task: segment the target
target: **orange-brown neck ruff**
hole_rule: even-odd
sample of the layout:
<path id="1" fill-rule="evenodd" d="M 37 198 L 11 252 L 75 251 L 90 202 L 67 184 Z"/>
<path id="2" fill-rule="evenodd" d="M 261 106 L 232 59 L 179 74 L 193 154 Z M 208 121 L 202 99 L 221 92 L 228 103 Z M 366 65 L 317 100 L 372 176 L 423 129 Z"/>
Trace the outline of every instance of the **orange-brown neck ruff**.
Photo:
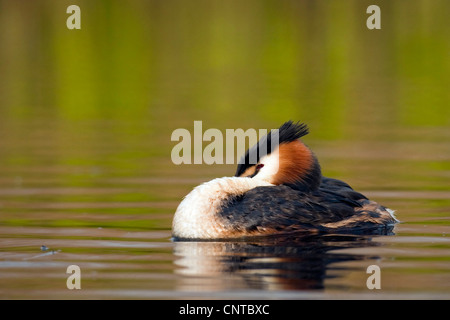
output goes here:
<path id="1" fill-rule="evenodd" d="M 274 179 L 273 183 L 277 185 L 280 184 L 294 184 L 300 181 L 305 181 L 305 178 L 312 169 L 315 160 L 312 151 L 301 142 L 297 140 L 289 143 L 284 143 L 279 146 L 279 167 Z"/>

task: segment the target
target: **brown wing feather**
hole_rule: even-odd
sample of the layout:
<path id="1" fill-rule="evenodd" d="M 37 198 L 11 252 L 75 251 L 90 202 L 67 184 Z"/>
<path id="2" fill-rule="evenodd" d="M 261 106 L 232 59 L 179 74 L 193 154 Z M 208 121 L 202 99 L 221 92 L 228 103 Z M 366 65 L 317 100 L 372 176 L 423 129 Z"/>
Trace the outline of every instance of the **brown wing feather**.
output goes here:
<path id="1" fill-rule="evenodd" d="M 283 185 L 269 187 L 259 187 L 251 190 L 223 208 L 220 214 L 224 221 L 224 225 L 232 227 L 238 232 L 246 233 L 250 234 L 254 232 L 261 233 L 266 229 L 271 231 L 275 230 L 281 232 L 286 231 L 306 229 L 318 229 L 322 228 L 323 224 L 336 222 L 347 218 L 355 214 L 355 208 L 361 205 L 356 201 L 343 201 L 343 197 L 336 193 L 319 191 L 312 193 L 305 193 Z"/>

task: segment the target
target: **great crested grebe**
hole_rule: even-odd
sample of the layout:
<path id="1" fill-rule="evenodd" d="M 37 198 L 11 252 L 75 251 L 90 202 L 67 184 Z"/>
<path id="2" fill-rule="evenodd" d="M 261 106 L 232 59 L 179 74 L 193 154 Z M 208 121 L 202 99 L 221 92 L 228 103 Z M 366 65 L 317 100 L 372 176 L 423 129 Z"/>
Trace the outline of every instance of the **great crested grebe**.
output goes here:
<path id="1" fill-rule="evenodd" d="M 174 215 L 172 229 L 174 240 L 190 239 L 223 239 L 282 234 L 300 231 L 315 232 L 336 232 L 347 230 L 385 229 L 398 222 L 393 211 L 374 202 L 354 190 L 343 181 L 322 176 L 319 163 L 313 152 L 299 139 L 309 133 L 306 125 L 288 121 L 278 129 L 278 144 L 271 140 L 276 140 L 273 130 L 259 140 L 257 144 L 248 150 L 241 160 L 234 177 L 217 178 L 196 187 L 181 201 Z M 262 146 L 267 146 L 264 153 Z"/>

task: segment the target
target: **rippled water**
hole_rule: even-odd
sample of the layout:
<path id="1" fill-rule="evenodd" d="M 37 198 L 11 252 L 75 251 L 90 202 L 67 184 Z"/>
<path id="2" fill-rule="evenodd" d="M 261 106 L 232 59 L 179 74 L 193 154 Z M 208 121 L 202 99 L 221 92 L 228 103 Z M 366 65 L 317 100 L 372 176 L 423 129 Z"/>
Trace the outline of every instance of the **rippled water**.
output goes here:
<path id="1" fill-rule="evenodd" d="M 1 1 L 0 20 L 0 235 L 0 299 L 173 298 L 313 299 L 318 298 L 407 298 L 450 299 L 450 103 L 449 26 L 446 16 L 448 1 L 381 1 L 384 23 L 380 33 L 370 33 L 365 27 L 365 6 L 359 1 L 244 1 L 193 1 L 190 7 L 181 2 L 135 1 L 98 4 L 82 1 L 83 29 L 71 34 L 65 26 L 65 8 L 61 1 Z M 304 140 L 318 156 L 325 175 L 344 180 L 374 200 L 396 211 L 399 222 L 389 236 L 355 235 L 298 236 L 225 242 L 172 242 L 170 229 L 173 214 L 182 197 L 201 182 L 235 173 L 233 165 L 174 165 L 171 160 L 171 131 L 181 127 L 193 131 L 193 121 L 202 119 L 204 128 L 272 129 L 289 119 L 305 121 L 312 131 Z M 66 289 L 68 265 L 78 265 L 81 270 L 81 290 Z M 366 285 L 369 265 L 381 267 L 381 290 L 369 290 Z"/>
<path id="2" fill-rule="evenodd" d="M 316 152 L 326 165 L 338 170 L 351 167 L 353 173 L 340 175 L 374 199 L 396 210 L 397 216 L 402 222 L 395 227 L 392 235 L 383 236 L 357 235 L 342 235 L 304 236 L 235 242 L 171 242 L 170 226 L 172 215 L 181 197 L 204 179 L 209 167 L 200 166 L 195 171 L 196 179 L 190 171 L 184 175 L 165 173 L 160 177 L 120 175 L 108 170 L 109 164 L 98 162 L 96 168 L 89 165 L 68 165 L 57 168 L 37 165 L 51 157 L 52 147 L 44 154 L 36 154 L 36 163 L 28 165 L 1 165 L 2 176 L 0 193 L 1 215 L 0 240 L 1 298 L 284 298 L 449 298 L 450 268 L 450 229 L 449 224 L 450 190 L 420 190 L 422 175 L 412 170 L 418 163 L 429 164 L 430 149 L 416 154 L 415 160 L 393 153 L 380 153 L 377 157 L 359 156 L 358 147 L 342 145 L 346 150 L 335 153 L 336 144 L 319 143 Z M 67 267 L 73 264 L 80 266 L 82 273 L 82 289 L 77 291 L 66 289 Z M 375 292 L 366 287 L 367 267 L 374 264 L 380 266 L 382 289 Z M 435 179 L 447 179 L 448 171 L 431 169 Z M 444 149 L 439 158 L 450 159 L 450 150 Z M 384 150 L 396 142 L 386 142 L 379 148 Z M 434 148 L 434 143 L 420 145 Z M 415 148 L 413 143 L 405 148 Z M 66 184 L 69 176 L 73 182 Z"/>

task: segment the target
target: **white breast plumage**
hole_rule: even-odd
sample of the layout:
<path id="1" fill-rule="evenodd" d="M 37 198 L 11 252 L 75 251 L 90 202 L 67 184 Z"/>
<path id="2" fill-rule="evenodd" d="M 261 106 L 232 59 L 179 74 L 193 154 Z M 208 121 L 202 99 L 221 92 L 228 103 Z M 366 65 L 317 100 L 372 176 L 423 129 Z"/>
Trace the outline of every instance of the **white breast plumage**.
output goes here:
<path id="1" fill-rule="evenodd" d="M 227 230 L 221 221 L 221 217 L 217 215 L 218 210 L 228 202 L 250 190 L 259 186 L 272 186 L 272 184 L 260 179 L 254 179 L 242 177 L 225 177 L 218 178 L 202 184 L 196 187 L 185 197 L 176 210 L 172 225 L 173 235 L 175 238 L 198 239 L 206 239 L 227 237 L 231 235 L 232 230 Z"/>

